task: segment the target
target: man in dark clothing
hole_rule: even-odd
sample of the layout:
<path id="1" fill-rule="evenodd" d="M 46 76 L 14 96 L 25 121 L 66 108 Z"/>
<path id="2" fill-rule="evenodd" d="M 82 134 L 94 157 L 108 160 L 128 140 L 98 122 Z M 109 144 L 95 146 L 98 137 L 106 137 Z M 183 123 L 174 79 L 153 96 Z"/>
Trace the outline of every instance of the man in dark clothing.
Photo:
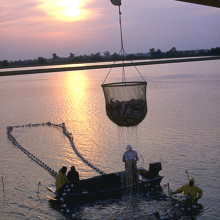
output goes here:
<path id="1" fill-rule="evenodd" d="M 68 172 L 67 176 L 68 180 L 72 183 L 70 184 L 74 184 L 74 187 L 78 187 L 79 185 L 80 180 L 79 179 L 79 174 L 76 170 L 74 166 L 72 166 L 70 171 Z"/>

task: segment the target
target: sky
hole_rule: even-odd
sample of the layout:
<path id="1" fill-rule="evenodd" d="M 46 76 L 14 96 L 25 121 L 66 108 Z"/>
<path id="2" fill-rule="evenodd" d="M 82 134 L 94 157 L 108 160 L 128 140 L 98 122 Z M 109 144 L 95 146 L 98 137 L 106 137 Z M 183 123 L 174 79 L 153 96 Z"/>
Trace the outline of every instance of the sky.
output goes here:
<path id="1" fill-rule="evenodd" d="M 54 52 L 60 57 L 67 57 L 72 53 L 77 56 L 86 54 L 87 55 L 99 52 L 102 54 L 106 51 L 119 53 L 121 48 L 121 44 L 119 20 L 119 7 L 113 5 L 110 0 L 4 0 L 0 0 L 0 60 L 6 60 L 11 61 L 20 60 L 37 59 L 38 57 L 51 58 Z M 220 46 L 220 9 L 212 7 L 198 5 L 171 0 L 122 0 L 121 10 L 122 28 L 124 49 L 127 54 L 132 53 L 148 53 L 150 48 L 160 49 L 162 51 L 167 51 L 174 47 L 178 50 L 208 49 Z"/>

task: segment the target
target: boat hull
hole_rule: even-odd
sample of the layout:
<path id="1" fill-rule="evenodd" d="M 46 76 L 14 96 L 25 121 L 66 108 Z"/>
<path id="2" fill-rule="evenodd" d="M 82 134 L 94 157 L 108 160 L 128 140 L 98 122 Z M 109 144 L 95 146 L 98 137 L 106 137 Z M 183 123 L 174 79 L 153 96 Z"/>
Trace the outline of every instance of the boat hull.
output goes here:
<path id="1" fill-rule="evenodd" d="M 97 176 L 87 179 L 81 180 L 80 185 L 77 189 L 71 186 L 71 184 L 66 186 L 62 194 L 57 197 L 57 199 L 63 199 L 69 202 L 74 203 L 82 203 L 87 202 L 93 200 L 109 198 L 117 198 L 121 196 L 125 192 L 138 192 L 152 190 L 152 188 L 160 189 L 160 184 L 163 177 L 159 175 L 149 178 L 147 178 L 139 174 L 139 183 L 135 184 L 127 185 L 126 180 L 125 171 L 120 171 L 122 172 L 117 172 L 104 175 Z M 54 192 L 55 188 L 53 187 L 47 187 L 47 189 Z M 140 167 L 139 170 L 143 170 Z"/>

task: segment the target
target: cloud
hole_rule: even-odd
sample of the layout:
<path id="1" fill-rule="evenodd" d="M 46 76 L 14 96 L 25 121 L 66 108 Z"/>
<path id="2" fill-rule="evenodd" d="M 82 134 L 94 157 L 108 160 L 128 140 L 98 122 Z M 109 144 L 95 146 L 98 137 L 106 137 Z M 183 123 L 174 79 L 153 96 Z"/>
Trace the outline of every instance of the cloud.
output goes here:
<path id="1" fill-rule="evenodd" d="M 97 0 L 89 1 L 84 2 L 88 4 L 83 5 L 83 10 L 91 11 L 86 20 L 70 22 L 66 23 L 61 19 L 60 20 L 56 18 L 49 13 L 50 7 L 46 10 L 42 10 L 41 4 L 43 0 L 23 0 L 19 1 L 13 0 L 8 1 L 6 0 L 2 0 L 1 6 L 0 21 L 0 27 L 3 32 L 8 36 L 16 34 L 17 35 L 30 36 L 36 37 L 45 35 L 46 37 L 52 33 L 56 34 L 53 36 L 55 37 L 57 32 L 62 32 L 68 34 L 74 31 L 82 32 L 82 34 L 91 30 L 96 30 L 102 28 L 109 25 L 109 21 L 106 25 L 106 20 L 104 21 L 101 16 L 109 13 L 105 13 L 105 4 L 97 4 Z M 90 25 L 87 25 L 89 21 Z"/>
<path id="2" fill-rule="evenodd" d="M 107 50 L 111 52 L 118 52 L 120 49 L 119 13 L 118 7 L 111 4 L 110 0 L 79 0 L 83 3 L 82 9 L 90 13 L 82 20 L 66 22 L 51 15 L 50 12 L 51 7 L 42 9 L 42 1 L 52 3 L 51 0 L 1 0 L 0 13 L 0 27 L 1 31 L 0 40 L 1 42 L 0 47 L 1 55 L 8 59 L 12 56 L 24 57 L 32 55 L 31 58 L 41 56 L 47 56 L 54 52 L 61 56 L 70 52 L 80 55 L 86 53 L 102 52 Z M 211 43 L 215 46 L 219 46 L 220 42 L 220 20 L 219 9 L 171 0 L 142 0 L 136 1 L 130 0 L 122 1 L 121 9 L 123 38 L 125 49 L 127 53 L 145 52 L 153 47 L 161 49 L 162 51 L 167 50 L 174 46 L 178 49 L 210 48 Z M 69 0 L 61 0 L 64 2 Z M 52 2 L 57 2 L 58 0 Z"/>
<path id="3" fill-rule="evenodd" d="M 37 9 L 37 2 L 34 0 L 28 0 L 30 1 L 22 0 L 18 1 L 14 0 L 6 1 L 7 0 L 2 0 L 1 3 L 1 9 L 0 20 L 1 24 L 4 23 L 8 24 L 6 25 L 13 24 L 13 22 L 15 22 L 28 20 L 29 18 L 36 17 L 40 18 L 41 14 L 39 10 L 35 10 Z"/>

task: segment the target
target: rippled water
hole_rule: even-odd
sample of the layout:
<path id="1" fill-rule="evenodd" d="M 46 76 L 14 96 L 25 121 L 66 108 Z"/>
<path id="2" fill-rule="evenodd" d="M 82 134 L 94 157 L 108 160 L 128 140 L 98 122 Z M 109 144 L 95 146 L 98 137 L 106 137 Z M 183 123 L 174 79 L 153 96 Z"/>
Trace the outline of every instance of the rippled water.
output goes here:
<path id="1" fill-rule="evenodd" d="M 119 128 L 108 119 L 105 112 L 104 98 L 101 86 L 109 69 L 90 70 L 17 76 L 0 77 L 0 102 L 1 128 L 0 157 L 1 174 L 3 181 L 0 185 L 0 191 L 1 207 L 0 211 L 1 219 L 65 219 L 64 215 L 50 204 L 46 196 L 51 195 L 44 186 L 54 182 L 53 177 L 13 145 L 7 137 L 6 130 L 7 126 L 41 123 L 50 121 L 54 123 L 60 123 L 65 122 L 67 128 L 73 135 L 75 144 L 79 152 L 91 163 L 107 173 L 123 170 L 122 155 L 128 142 L 144 159 L 140 158 L 138 165 L 147 168 L 150 162 L 161 161 L 163 169 L 160 174 L 164 176 L 161 184 L 166 194 L 167 189 L 164 185 L 169 182 L 172 190 L 188 182 L 184 169 L 188 169 L 190 176 L 195 178 L 197 185 L 203 189 L 204 194 L 200 202 L 204 208 L 202 213 L 196 219 L 219 219 L 220 196 L 220 176 L 219 172 L 220 164 L 219 160 L 220 154 L 220 61 L 204 61 L 187 63 L 166 64 L 137 67 L 148 83 L 147 93 L 148 109 L 148 115 L 141 124 L 134 128 Z M 44 126 L 40 127 L 27 127 L 14 129 L 13 134 L 21 145 L 56 171 L 63 165 L 70 167 L 73 163 L 79 172 L 81 179 L 97 175 L 97 173 L 84 164 L 74 153 L 69 142 L 60 129 Z M 95 219 L 117 219 L 121 217 L 125 219 L 134 219 L 138 214 L 138 219 L 147 219 L 148 212 L 158 210 L 162 213 L 168 208 L 167 203 L 140 197 L 125 197 L 118 199 L 114 199 L 106 201 L 99 201 L 81 206 L 71 207 L 78 218 Z M 121 79 L 121 68 L 113 70 L 108 79 L 110 81 L 117 81 Z M 138 78 L 137 73 L 131 68 L 126 68 L 129 79 L 133 80 Z M 39 194 L 37 194 L 39 181 L 41 182 Z"/>

